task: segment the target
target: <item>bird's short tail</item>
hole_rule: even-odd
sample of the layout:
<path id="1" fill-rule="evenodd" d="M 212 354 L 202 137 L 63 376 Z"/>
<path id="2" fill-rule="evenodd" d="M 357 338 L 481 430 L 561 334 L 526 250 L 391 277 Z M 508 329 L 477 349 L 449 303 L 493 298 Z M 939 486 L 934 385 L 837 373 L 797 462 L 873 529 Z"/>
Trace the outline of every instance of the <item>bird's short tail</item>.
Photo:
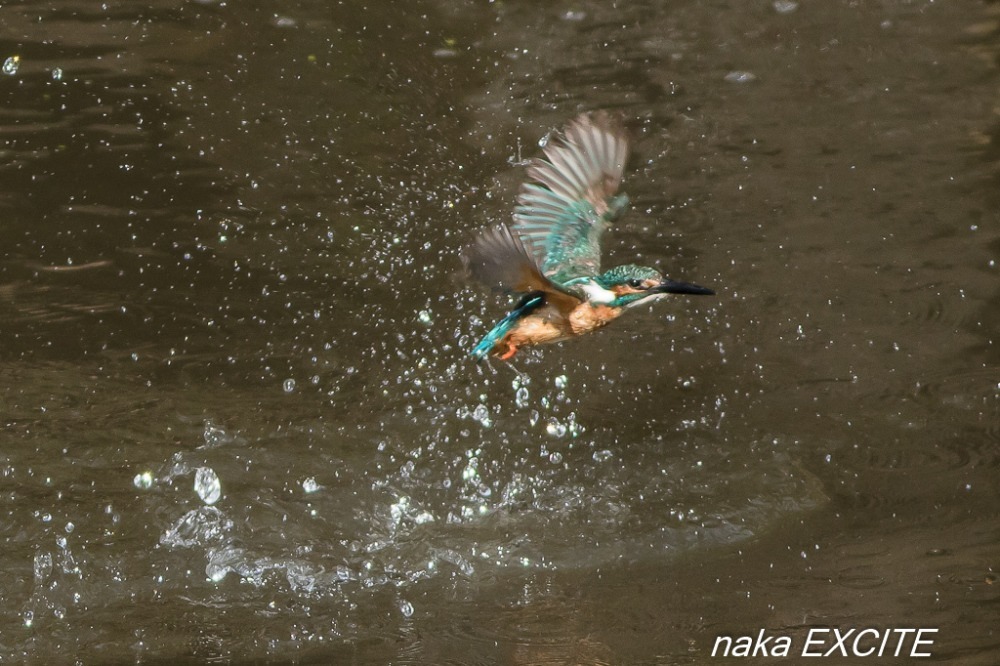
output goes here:
<path id="1" fill-rule="evenodd" d="M 520 320 L 543 305 L 545 301 L 543 292 L 531 292 L 523 297 L 514 309 L 491 329 L 470 352 L 470 356 L 478 363 L 485 359 L 496 346 L 507 334 L 511 332 Z"/>

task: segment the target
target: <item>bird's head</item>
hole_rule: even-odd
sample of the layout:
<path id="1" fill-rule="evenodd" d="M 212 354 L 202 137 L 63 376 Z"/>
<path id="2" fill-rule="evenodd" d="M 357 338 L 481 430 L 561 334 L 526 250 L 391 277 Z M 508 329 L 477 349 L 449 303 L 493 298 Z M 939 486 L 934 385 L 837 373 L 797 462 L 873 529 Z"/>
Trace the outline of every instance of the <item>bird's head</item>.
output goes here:
<path id="1" fill-rule="evenodd" d="M 690 283 L 676 281 L 665 278 L 654 268 L 629 264 L 615 267 L 596 277 L 595 281 L 603 288 L 613 293 L 616 298 L 609 304 L 613 307 L 627 307 L 635 305 L 648 298 L 668 294 L 713 295 L 713 290 Z"/>

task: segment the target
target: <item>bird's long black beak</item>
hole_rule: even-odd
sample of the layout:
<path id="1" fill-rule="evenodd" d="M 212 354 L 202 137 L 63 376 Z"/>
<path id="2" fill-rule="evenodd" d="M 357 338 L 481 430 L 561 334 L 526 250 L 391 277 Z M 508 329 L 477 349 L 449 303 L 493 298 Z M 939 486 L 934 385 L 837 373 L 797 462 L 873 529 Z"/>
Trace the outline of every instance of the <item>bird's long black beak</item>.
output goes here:
<path id="1" fill-rule="evenodd" d="M 654 293 L 684 294 L 691 295 L 714 295 L 715 291 L 692 283 L 681 282 L 667 279 L 648 290 Z"/>

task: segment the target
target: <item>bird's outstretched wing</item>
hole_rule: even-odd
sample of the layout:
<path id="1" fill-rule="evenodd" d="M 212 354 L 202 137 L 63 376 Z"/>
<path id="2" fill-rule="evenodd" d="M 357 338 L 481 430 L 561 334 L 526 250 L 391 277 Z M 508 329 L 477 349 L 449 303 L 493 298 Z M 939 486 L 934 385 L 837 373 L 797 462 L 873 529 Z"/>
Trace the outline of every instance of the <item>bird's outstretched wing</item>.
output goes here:
<path id="1" fill-rule="evenodd" d="M 485 230 L 462 256 L 463 262 L 470 275 L 484 284 L 509 293 L 524 293 L 539 292 L 545 295 L 545 301 L 565 313 L 578 306 L 583 299 L 565 290 L 544 275 L 517 235 L 506 225 Z"/>
<path id="2" fill-rule="evenodd" d="M 559 284 L 581 276 L 593 276 L 600 273 L 600 242 L 602 233 L 627 204 L 627 197 L 616 194 L 628 154 L 628 138 L 621 121 L 604 111 L 579 116 L 568 124 L 562 135 L 553 136 L 544 149 L 545 159 L 534 158 L 527 171 L 530 180 L 522 185 L 514 215 L 514 231 L 528 243 L 537 256 L 543 274 Z"/>

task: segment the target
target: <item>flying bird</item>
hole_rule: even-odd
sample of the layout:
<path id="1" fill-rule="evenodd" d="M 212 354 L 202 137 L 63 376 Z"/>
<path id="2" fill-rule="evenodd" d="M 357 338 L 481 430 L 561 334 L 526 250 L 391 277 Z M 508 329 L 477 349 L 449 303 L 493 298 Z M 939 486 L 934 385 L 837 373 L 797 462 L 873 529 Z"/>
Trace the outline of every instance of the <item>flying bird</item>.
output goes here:
<path id="1" fill-rule="evenodd" d="M 671 294 L 712 295 L 711 289 L 666 278 L 655 269 L 628 263 L 602 272 L 600 259 L 602 234 L 627 206 L 627 196 L 618 192 L 628 154 L 628 136 L 619 119 L 604 111 L 580 115 L 544 145 L 544 158 L 533 158 L 528 164 L 528 181 L 521 185 L 512 223 L 483 231 L 462 257 L 469 274 L 484 284 L 521 297 L 514 308 L 473 347 L 469 354 L 478 362 L 491 354 L 507 361 L 523 347 L 561 341 L 597 330 L 619 317 L 627 308 Z"/>

